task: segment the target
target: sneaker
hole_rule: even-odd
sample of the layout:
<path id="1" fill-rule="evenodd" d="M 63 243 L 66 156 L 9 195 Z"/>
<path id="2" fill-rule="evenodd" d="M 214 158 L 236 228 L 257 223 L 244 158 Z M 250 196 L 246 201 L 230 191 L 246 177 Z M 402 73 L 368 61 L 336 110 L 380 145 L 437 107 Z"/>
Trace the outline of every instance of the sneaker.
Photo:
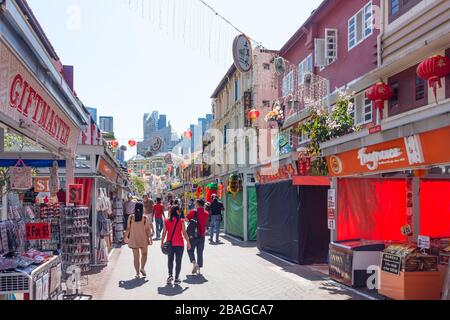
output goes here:
<path id="1" fill-rule="evenodd" d="M 173 276 L 169 276 L 169 278 L 167 280 L 167 284 L 170 285 L 171 285 L 174 280 Z"/>
<path id="2" fill-rule="evenodd" d="M 147 275 L 144 269 L 141 269 L 140 271 L 143 276 L 146 277 Z"/>
<path id="3" fill-rule="evenodd" d="M 193 268 L 192 273 L 194 275 L 196 275 L 200 269 L 201 268 L 197 265 L 199 264 L 195 264 Z"/>
<path id="4" fill-rule="evenodd" d="M 181 280 L 179 279 L 177 279 L 174 281 L 174 285 L 180 285 L 181 284 Z"/>

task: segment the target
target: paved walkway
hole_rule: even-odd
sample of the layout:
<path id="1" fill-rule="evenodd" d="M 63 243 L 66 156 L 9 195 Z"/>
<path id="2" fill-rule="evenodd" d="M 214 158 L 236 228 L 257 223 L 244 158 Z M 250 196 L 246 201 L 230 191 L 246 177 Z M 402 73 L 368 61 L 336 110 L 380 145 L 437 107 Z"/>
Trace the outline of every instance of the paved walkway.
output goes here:
<path id="1" fill-rule="evenodd" d="M 146 268 L 148 275 L 145 279 L 134 279 L 134 269 L 132 265 L 132 251 L 125 246 L 119 249 L 115 249 L 111 257 L 109 266 L 98 273 L 89 277 L 89 285 L 83 288 L 83 292 L 94 295 L 94 299 L 111 300 L 162 300 L 169 299 L 190 300 L 317 300 L 336 300 L 363 299 L 365 298 L 337 285 L 328 279 L 326 275 L 316 269 L 291 264 L 260 252 L 254 245 L 228 239 L 219 245 L 206 245 L 205 252 L 205 267 L 202 271 L 205 276 L 199 277 L 190 275 L 192 267 L 185 251 L 183 259 L 182 279 L 183 283 L 177 287 L 167 286 L 165 282 L 167 278 L 167 257 L 162 254 L 160 248 L 160 242 L 156 242 L 151 248 L 149 254 L 149 262 Z"/>

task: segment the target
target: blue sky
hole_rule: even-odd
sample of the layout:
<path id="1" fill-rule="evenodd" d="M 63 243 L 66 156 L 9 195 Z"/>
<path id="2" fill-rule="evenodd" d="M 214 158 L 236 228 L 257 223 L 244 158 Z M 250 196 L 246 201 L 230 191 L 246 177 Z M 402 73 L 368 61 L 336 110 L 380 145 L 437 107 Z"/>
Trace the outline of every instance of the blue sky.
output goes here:
<path id="1" fill-rule="evenodd" d="M 87 0 L 27 0 L 64 64 L 75 65 L 75 90 L 85 105 L 98 108 L 98 115 L 114 116 L 116 136 L 124 143 L 131 138 L 138 139 L 143 137 L 142 118 L 144 113 L 157 110 L 168 115 L 175 130 L 181 133 L 212 109 L 210 96 L 232 62 L 231 39 L 237 32 L 225 27 L 200 19 L 196 7 L 198 0 L 130 0 Z M 322 0 L 206 0 L 209 4 L 243 31 L 269 49 L 280 49 L 319 4 Z M 213 33 L 213 46 L 218 53 L 209 54 L 209 40 L 206 31 L 195 35 L 188 19 L 187 32 L 183 32 L 183 12 L 190 12 L 194 21 L 206 21 L 204 25 L 198 24 L 199 30 L 206 30 L 212 26 L 223 31 Z M 170 3 L 169 10 L 159 5 Z M 144 10 L 140 7 L 144 1 Z M 172 19 L 173 11 L 176 18 Z"/>

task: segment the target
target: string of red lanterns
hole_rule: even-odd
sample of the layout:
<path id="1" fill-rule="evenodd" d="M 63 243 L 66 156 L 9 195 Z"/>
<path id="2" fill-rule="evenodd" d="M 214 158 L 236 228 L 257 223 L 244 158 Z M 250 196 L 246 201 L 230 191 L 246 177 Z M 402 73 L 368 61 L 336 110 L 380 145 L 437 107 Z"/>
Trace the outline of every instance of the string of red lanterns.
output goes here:
<path id="1" fill-rule="evenodd" d="M 188 130 L 184 132 L 183 135 L 185 138 L 189 140 L 192 139 L 193 135 L 192 131 Z"/>

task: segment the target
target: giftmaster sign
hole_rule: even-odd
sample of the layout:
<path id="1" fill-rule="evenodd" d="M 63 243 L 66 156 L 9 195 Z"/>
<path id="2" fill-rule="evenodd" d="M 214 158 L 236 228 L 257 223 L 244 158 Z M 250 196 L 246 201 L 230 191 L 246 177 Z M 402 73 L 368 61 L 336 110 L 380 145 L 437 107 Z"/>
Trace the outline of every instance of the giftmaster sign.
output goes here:
<path id="1" fill-rule="evenodd" d="M 0 69 L 1 73 L 0 86 L 0 116 L 6 119 L 17 128 L 22 127 L 27 128 L 32 131 L 33 135 L 47 141 L 57 148 L 64 148 L 72 151 L 76 146 L 79 133 L 79 129 L 74 126 L 58 105 L 54 99 L 29 70 L 25 65 L 1 39 L 0 41 Z"/>
<path id="2" fill-rule="evenodd" d="M 418 168 L 430 165 L 436 165 L 445 164 L 450 162 L 450 126 L 444 128 L 382 143 L 358 149 L 327 157 L 327 162 L 329 170 L 331 176 L 341 177 L 367 173 L 375 173 Z M 436 145 L 435 141 L 443 141 L 444 145 Z"/>

